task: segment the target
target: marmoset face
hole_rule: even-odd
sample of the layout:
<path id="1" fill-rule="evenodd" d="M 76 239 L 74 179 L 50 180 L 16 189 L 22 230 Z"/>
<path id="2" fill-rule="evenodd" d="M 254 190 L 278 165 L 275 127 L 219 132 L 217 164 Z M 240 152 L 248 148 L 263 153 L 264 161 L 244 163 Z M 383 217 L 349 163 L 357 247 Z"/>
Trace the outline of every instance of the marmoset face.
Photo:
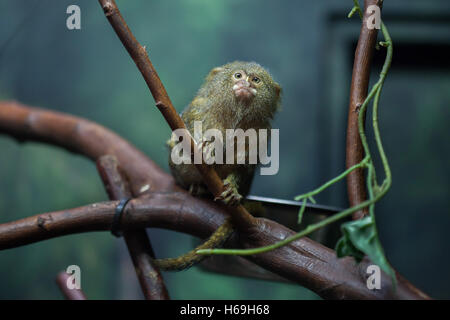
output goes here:
<path id="1" fill-rule="evenodd" d="M 232 80 L 234 84 L 232 89 L 236 98 L 244 102 L 249 102 L 255 97 L 257 93 L 257 89 L 261 84 L 262 81 L 261 78 L 254 74 L 248 74 L 243 70 L 236 70 L 232 75 Z"/>
<path id="2" fill-rule="evenodd" d="M 226 100 L 226 104 L 235 104 L 242 107 L 258 106 L 263 109 L 274 111 L 278 108 L 280 101 L 280 96 L 281 88 L 272 78 L 270 74 L 260 65 L 254 62 L 248 62 L 237 61 L 215 68 L 209 73 L 200 95 L 205 96 L 217 102 Z"/>

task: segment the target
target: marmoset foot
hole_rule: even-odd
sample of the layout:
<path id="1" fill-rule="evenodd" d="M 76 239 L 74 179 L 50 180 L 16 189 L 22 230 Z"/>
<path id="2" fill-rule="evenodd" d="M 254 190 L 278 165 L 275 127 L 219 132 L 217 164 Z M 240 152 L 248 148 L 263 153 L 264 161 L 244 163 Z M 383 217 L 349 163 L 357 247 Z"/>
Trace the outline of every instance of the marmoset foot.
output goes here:
<path id="1" fill-rule="evenodd" d="M 239 205 L 242 198 L 243 197 L 239 194 L 233 179 L 230 175 L 223 181 L 225 188 L 225 190 L 221 193 L 222 194 L 214 199 L 215 200 L 220 200 L 227 205 L 234 206 L 235 206 Z"/>

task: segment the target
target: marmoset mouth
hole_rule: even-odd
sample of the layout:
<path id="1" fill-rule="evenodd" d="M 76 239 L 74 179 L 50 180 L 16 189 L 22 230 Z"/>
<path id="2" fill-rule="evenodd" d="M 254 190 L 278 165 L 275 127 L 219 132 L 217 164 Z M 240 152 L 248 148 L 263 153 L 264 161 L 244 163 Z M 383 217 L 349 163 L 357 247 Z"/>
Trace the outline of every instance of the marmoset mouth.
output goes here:
<path id="1" fill-rule="evenodd" d="M 238 83 L 233 86 L 234 93 L 236 97 L 236 98 L 244 100 L 249 100 L 253 98 L 256 94 L 257 93 L 256 89 L 253 88 L 247 85 L 239 83 Z"/>

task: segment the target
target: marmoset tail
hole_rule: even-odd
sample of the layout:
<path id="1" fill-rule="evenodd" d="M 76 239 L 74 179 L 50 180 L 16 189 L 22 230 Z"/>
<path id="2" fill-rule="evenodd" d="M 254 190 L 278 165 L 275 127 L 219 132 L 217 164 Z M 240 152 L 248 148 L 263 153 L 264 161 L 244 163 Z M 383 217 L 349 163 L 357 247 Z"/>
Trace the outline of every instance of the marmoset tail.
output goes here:
<path id="1" fill-rule="evenodd" d="M 209 129 L 218 129 L 221 133 L 224 140 L 226 136 L 226 129 L 241 129 L 245 131 L 249 129 L 266 129 L 270 131 L 272 119 L 280 106 L 281 88 L 264 68 L 255 62 L 245 62 L 237 61 L 213 69 L 207 76 L 197 95 L 183 112 L 181 116 L 193 138 L 195 121 L 200 121 L 202 125 L 202 133 Z M 237 164 L 237 151 L 233 164 L 221 164 L 215 163 L 211 164 L 222 179 L 226 188 L 219 199 L 229 205 L 238 205 L 241 198 L 248 194 L 257 164 L 248 164 L 248 144 L 246 140 L 245 145 L 245 164 Z M 205 195 L 209 194 L 194 164 L 175 164 L 169 155 L 169 164 L 172 174 L 178 184 L 195 195 Z M 200 260 L 203 256 L 195 255 L 191 253 L 185 258 L 170 259 L 171 263 L 157 263 L 163 269 L 181 269 L 193 265 L 193 259 Z M 213 141 L 202 140 L 196 142 L 202 149 L 206 157 L 211 156 Z M 232 231 L 231 223 L 226 223 L 219 230 L 221 237 L 228 237 Z M 177 137 L 173 136 L 167 143 L 171 152 L 175 145 L 179 142 Z M 211 243 L 219 246 L 225 239 L 217 240 L 216 233 L 210 236 L 216 240 Z M 223 155 L 226 155 L 225 144 L 222 140 L 223 148 Z"/>

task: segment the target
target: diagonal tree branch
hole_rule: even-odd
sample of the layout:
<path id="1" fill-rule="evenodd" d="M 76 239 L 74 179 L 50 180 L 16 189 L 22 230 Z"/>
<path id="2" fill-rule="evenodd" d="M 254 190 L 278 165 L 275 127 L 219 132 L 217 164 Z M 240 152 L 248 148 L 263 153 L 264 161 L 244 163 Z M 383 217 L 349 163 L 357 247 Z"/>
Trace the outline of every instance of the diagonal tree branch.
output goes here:
<path id="1" fill-rule="evenodd" d="M 158 108 L 162 114 L 172 130 L 181 129 L 186 129 L 185 125 L 173 106 L 171 101 L 155 69 L 152 64 L 144 47 L 142 47 L 131 32 L 121 14 L 114 0 L 98 0 L 101 5 L 108 20 L 124 46 L 140 71 L 150 90 Z M 224 186 L 222 181 L 213 168 L 204 163 L 195 164 L 209 190 L 215 197 L 219 197 L 224 190 Z M 230 214 L 237 229 L 244 232 L 253 226 L 255 220 L 241 204 L 235 207 L 229 207 Z M 192 150 L 198 150 L 195 141 L 190 137 Z M 193 158 L 195 152 L 191 152 Z"/>

